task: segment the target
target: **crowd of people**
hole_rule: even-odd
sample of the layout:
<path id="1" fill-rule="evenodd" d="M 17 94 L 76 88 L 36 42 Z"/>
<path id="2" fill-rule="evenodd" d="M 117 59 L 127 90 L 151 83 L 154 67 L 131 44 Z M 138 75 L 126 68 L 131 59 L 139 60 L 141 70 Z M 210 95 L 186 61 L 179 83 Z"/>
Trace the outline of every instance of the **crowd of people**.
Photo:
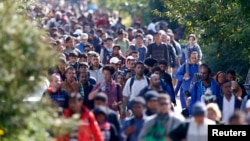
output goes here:
<path id="1" fill-rule="evenodd" d="M 48 36 L 54 49 L 58 52 L 58 61 L 56 65 L 51 67 L 49 71 L 50 86 L 45 93 L 51 100 L 64 109 L 64 117 L 69 118 L 78 113 L 82 122 L 79 126 L 73 129 L 68 135 L 57 137 L 57 141 L 88 141 L 92 140 L 99 141 L 156 141 L 170 140 L 175 141 L 185 139 L 188 141 L 207 141 L 207 135 L 208 125 L 223 124 L 241 125 L 250 124 L 250 94 L 247 94 L 243 85 L 237 82 L 236 77 L 236 72 L 228 68 L 227 72 L 220 71 L 214 74 L 207 64 L 202 63 L 202 51 L 194 34 L 190 34 L 187 38 L 189 44 L 183 45 L 179 42 L 182 33 L 178 30 L 172 30 L 168 28 L 166 22 L 160 22 L 160 26 L 156 26 L 157 19 L 152 19 L 148 26 L 144 27 L 139 23 L 134 23 L 131 27 L 127 28 L 122 24 L 122 18 L 110 13 L 98 11 L 86 14 L 86 10 L 76 10 L 70 6 L 59 6 L 55 4 L 49 6 L 50 8 L 44 26 L 48 32 Z M 174 110 L 177 105 L 176 99 L 179 94 L 182 110 L 180 114 Z"/>

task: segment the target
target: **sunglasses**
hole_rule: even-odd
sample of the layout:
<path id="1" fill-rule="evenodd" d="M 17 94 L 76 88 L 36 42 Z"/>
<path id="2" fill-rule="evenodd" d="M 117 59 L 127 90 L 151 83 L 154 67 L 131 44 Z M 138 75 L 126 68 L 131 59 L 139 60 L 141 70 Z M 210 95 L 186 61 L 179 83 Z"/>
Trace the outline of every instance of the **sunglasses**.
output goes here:
<path id="1" fill-rule="evenodd" d="M 89 52 L 91 50 L 84 50 L 84 52 Z"/>

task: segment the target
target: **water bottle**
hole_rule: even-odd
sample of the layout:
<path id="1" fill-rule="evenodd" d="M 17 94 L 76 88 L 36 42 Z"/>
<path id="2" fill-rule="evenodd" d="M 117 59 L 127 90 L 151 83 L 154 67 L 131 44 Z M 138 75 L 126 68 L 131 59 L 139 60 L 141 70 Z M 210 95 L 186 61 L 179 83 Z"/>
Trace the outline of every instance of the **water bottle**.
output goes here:
<path id="1" fill-rule="evenodd" d="M 83 99 L 85 95 L 83 85 L 81 83 L 80 88 L 80 90 L 79 91 Z"/>

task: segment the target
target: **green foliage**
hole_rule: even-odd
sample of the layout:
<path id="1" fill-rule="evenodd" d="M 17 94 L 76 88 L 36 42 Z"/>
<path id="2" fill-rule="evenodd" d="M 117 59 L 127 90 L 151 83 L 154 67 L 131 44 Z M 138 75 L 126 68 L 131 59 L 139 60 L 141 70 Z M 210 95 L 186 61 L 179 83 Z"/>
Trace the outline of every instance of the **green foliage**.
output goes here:
<path id="1" fill-rule="evenodd" d="M 175 21 L 186 26 L 186 34 L 194 33 L 198 35 L 199 39 L 199 43 L 202 48 L 204 55 L 204 62 L 208 63 L 211 67 L 214 72 L 221 70 L 225 71 L 230 68 L 236 70 L 243 78 L 246 76 L 249 65 L 250 55 L 250 40 L 249 42 L 250 34 L 250 14 L 249 10 L 250 4 L 245 0 L 222 0 L 218 1 L 208 0 L 162 0 L 167 10 L 163 13 L 157 10 L 152 11 L 157 15 L 168 17 L 171 21 Z"/>
<path id="2" fill-rule="evenodd" d="M 151 9 L 150 5 L 149 5 L 152 0 L 116 0 L 110 0 L 106 1 L 102 0 L 99 0 L 98 3 L 98 4 L 101 10 L 102 9 L 112 11 L 118 11 L 123 14 L 125 15 L 127 14 L 133 18 L 131 19 L 140 19 L 144 21 L 142 22 L 147 24 L 152 20 L 150 19 L 151 15 Z"/>
<path id="3" fill-rule="evenodd" d="M 53 61 L 54 52 L 52 48 L 48 47 L 48 43 L 45 32 L 37 27 L 34 22 L 27 19 L 24 11 L 26 8 L 20 10 L 20 6 L 26 5 L 27 0 L 23 3 L 10 1 L 0 2 L 0 17 L 1 21 L 0 28 L 0 45 L 1 43 L 0 52 L 0 77 L 1 75 L 0 84 L 0 128 L 1 132 L 0 139 L 2 141 L 45 141 L 53 140 L 53 136 L 49 132 L 59 133 L 64 132 L 59 129 L 62 125 L 62 123 L 71 122 L 66 120 L 61 120 L 57 113 L 59 108 L 53 108 L 47 99 L 38 103 L 28 103 L 23 101 L 29 94 L 33 93 L 43 79 L 46 73 L 44 73 Z M 60 128 L 61 130 L 66 128 Z"/>

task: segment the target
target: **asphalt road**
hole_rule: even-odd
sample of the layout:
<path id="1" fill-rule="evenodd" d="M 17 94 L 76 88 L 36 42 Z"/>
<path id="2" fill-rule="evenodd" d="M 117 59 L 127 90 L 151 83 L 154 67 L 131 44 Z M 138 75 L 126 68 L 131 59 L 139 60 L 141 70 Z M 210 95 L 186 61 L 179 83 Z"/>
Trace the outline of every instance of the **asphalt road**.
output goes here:
<path id="1" fill-rule="evenodd" d="M 181 113 L 182 110 L 179 96 L 177 96 L 176 99 L 177 106 L 175 107 L 174 108 L 175 112 L 180 113 Z"/>

